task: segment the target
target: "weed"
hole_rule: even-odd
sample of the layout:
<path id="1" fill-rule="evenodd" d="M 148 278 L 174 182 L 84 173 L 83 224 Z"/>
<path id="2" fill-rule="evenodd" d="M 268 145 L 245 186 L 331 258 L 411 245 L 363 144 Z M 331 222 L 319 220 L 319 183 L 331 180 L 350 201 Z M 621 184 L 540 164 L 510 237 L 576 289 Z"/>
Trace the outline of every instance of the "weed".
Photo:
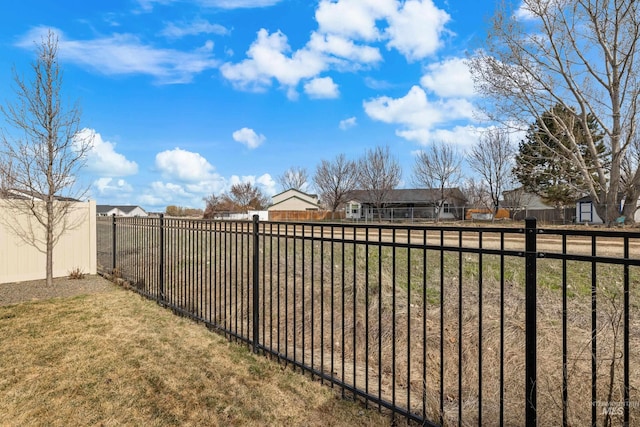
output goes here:
<path id="1" fill-rule="evenodd" d="M 68 272 L 68 278 L 70 279 L 79 280 L 84 279 L 85 275 L 84 271 L 79 267 L 77 267 Z"/>

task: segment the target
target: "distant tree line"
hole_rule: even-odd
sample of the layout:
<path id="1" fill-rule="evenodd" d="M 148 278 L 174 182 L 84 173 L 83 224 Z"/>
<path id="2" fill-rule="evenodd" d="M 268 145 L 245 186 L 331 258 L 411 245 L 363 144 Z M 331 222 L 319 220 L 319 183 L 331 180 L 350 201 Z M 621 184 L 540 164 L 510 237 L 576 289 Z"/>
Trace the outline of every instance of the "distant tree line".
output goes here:
<path id="1" fill-rule="evenodd" d="M 531 124 L 524 138 L 516 147 L 507 129 L 493 128 L 482 133 L 475 144 L 464 153 L 452 143 L 436 140 L 416 154 L 412 170 L 411 183 L 417 187 L 437 190 L 438 197 L 434 202 L 438 220 L 453 189 L 460 189 L 467 199 L 467 207 L 480 208 L 495 214 L 502 204 L 507 204 L 509 209 L 518 209 L 521 195 L 525 192 L 538 195 L 546 202 L 560 208 L 574 204 L 578 198 L 588 193 L 588 189 L 598 177 L 594 174 L 585 175 L 569 156 L 548 148 L 558 144 L 568 145 L 566 129 L 558 130 L 553 139 L 540 129 L 552 129 L 552 116 L 558 114 L 562 106 L 556 106 Z M 295 189 L 301 191 L 315 189 L 327 210 L 334 212 L 344 207 L 352 191 L 359 190 L 368 193 L 368 201 L 380 212 L 388 200 L 389 192 L 398 187 L 402 179 L 402 170 L 397 159 L 392 155 L 388 146 L 379 146 L 366 150 L 360 159 L 350 160 L 342 153 L 331 159 L 321 159 L 310 181 L 307 169 L 300 167 L 292 167 L 276 178 L 281 190 Z M 270 199 L 253 183 L 240 183 L 232 186 L 228 192 L 218 195 L 213 194 L 205 198 L 204 218 L 212 218 L 222 213 L 267 209 Z M 603 143 L 599 142 L 594 156 L 586 149 L 586 145 L 579 143 L 577 148 L 590 166 L 607 154 Z M 602 141 L 602 133 L 596 121 L 590 121 L 589 138 Z M 571 137 L 580 141 L 587 139 L 582 128 L 575 126 Z M 472 174 L 469 178 L 463 175 L 462 167 L 466 163 Z"/>
<path id="2" fill-rule="evenodd" d="M 166 206 L 165 215 L 173 217 L 203 217 L 203 209 L 185 207 L 173 205 Z"/>

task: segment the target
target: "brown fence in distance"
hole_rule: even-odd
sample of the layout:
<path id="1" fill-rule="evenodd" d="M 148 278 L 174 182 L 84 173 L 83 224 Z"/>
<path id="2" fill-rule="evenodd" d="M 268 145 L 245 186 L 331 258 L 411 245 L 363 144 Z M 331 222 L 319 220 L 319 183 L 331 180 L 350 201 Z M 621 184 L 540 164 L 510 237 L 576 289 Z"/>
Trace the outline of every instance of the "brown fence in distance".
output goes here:
<path id="1" fill-rule="evenodd" d="M 311 211 L 313 210 L 305 211 L 284 210 L 282 211 L 269 211 L 269 221 L 310 221 L 333 220 L 340 220 L 345 218 L 344 211 L 340 212 L 322 211 Z"/>

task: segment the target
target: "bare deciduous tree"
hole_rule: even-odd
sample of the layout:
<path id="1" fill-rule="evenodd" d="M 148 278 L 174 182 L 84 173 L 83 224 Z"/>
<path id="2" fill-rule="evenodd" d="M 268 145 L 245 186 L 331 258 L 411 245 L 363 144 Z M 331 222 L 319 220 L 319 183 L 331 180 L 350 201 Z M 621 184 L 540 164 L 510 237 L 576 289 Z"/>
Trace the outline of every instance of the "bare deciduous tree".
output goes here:
<path id="1" fill-rule="evenodd" d="M 77 225 L 68 221 L 73 199 L 84 197 L 87 189 L 80 189 L 76 184 L 76 177 L 80 169 L 84 166 L 86 155 L 92 144 L 92 136 L 87 132 L 80 132 L 80 111 L 78 105 L 66 106 L 62 96 L 62 73 L 58 60 L 58 39 L 50 30 L 37 46 L 37 59 L 32 63 L 33 80 L 25 80 L 14 71 L 15 101 L 0 108 L 13 132 L 3 129 L 1 137 L 1 149 L 0 172 L 2 184 L 11 189 L 12 195 L 6 199 L 7 206 L 15 212 L 30 215 L 29 227 L 22 227 L 14 221 L 4 221 L 22 240 L 46 254 L 46 284 L 51 286 L 53 277 L 53 250 L 62 234 Z"/>
<path id="2" fill-rule="evenodd" d="M 427 151 L 420 151 L 415 160 L 413 171 L 414 175 L 413 180 L 416 185 L 431 189 L 437 189 L 439 194 L 439 198 L 436 202 L 438 213 L 435 220 L 438 221 L 442 213 L 442 207 L 450 196 L 454 188 L 458 186 L 461 179 L 461 158 L 458 152 L 451 145 L 441 141 L 437 141 L 432 144 Z"/>
<path id="3" fill-rule="evenodd" d="M 495 129 L 486 132 L 472 148 L 469 154 L 468 161 L 470 167 L 478 173 L 486 185 L 491 203 L 491 209 L 494 215 L 498 212 L 499 206 L 499 201 L 503 191 L 507 189 L 513 183 L 512 168 L 515 150 L 509 138 L 508 134 L 504 131 Z"/>
<path id="4" fill-rule="evenodd" d="M 381 209 L 388 198 L 389 192 L 397 187 L 400 182 L 401 176 L 401 168 L 397 160 L 391 156 L 388 146 L 383 148 L 378 146 L 374 149 L 368 150 L 358 163 L 358 183 L 362 190 L 367 191 L 369 200 L 378 210 L 378 216 L 381 220 Z"/>
<path id="5" fill-rule="evenodd" d="M 347 202 L 346 198 L 349 193 L 355 189 L 357 171 L 355 162 L 346 159 L 345 154 L 340 154 L 332 161 L 322 160 L 317 167 L 314 177 L 314 183 L 320 195 L 322 202 L 334 213 L 343 203 Z"/>
<path id="6" fill-rule="evenodd" d="M 211 219 L 216 217 L 216 215 L 225 212 L 231 212 L 235 210 L 235 206 L 231 202 L 225 195 L 219 196 L 214 195 L 216 194 L 211 194 L 203 199 L 205 202 L 205 209 L 203 214 L 203 218 L 207 219 Z"/>
<path id="7" fill-rule="evenodd" d="M 301 167 L 291 167 L 280 176 L 277 177 L 277 181 L 280 185 L 283 191 L 294 189 L 300 191 L 304 191 L 306 188 L 308 179 L 307 170 Z"/>
<path id="8" fill-rule="evenodd" d="M 619 214 L 618 193 L 626 195 L 622 213 L 631 219 L 640 193 L 640 169 L 636 164 L 623 181 L 623 165 L 637 133 L 640 80 L 636 62 L 640 47 L 640 3 L 633 0 L 580 0 L 570 1 L 524 0 L 517 15 L 505 5 L 499 8 L 494 16 L 488 37 L 481 51 L 468 61 L 477 89 L 488 98 L 484 110 L 490 118 L 504 122 L 525 124 L 533 119 L 542 122 L 542 115 L 558 105 L 570 115 L 553 114 L 548 122 L 566 138 L 567 143 L 559 144 L 557 131 L 542 127 L 561 155 L 579 167 L 588 186 L 587 191 L 593 200 L 599 215 L 607 223 L 611 223 Z M 593 117 L 603 131 L 607 155 L 602 159 L 598 154 L 596 141 L 589 135 L 589 117 Z M 579 123 L 590 158 L 595 160 L 592 169 L 578 146 L 578 139 L 574 131 L 574 122 Z"/>
<path id="9" fill-rule="evenodd" d="M 467 201 L 467 206 L 471 208 L 490 209 L 492 205 L 490 193 L 484 182 L 473 178 L 467 178 L 462 185 L 462 191 Z"/>
<path id="10" fill-rule="evenodd" d="M 232 185 L 228 192 L 219 196 L 212 194 L 204 198 L 206 206 L 203 215 L 204 218 L 215 218 L 218 213 L 246 212 L 250 210 L 261 210 L 267 207 L 269 203 L 269 198 L 256 186 L 249 182 L 245 182 Z"/>
<path id="11" fill-rule="evenodd" d="M 267 196 L 265 196 L 259 188 L 249 182 L 245 182 L 232 185 L 229 191 L 228 195 L 225 195 L 241 210 L 259 210 L 263 209 L 268 205 L 269 201 Z"/>

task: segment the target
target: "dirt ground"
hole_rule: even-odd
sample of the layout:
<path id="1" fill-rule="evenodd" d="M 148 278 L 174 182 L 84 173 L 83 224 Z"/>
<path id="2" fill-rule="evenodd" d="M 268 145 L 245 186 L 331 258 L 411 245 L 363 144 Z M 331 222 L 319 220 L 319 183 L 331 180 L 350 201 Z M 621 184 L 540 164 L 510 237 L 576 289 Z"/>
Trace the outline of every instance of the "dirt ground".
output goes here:
<path id="1" fill-rule="evenodd" d="M 65 277 L 55 279 L 52 287 L 46 285 L 45 280 L 41 280 L 0 284 L 0 306 L 4 306 L 24 302 L 42 300 L 59 297 L 71 297 L 79 295 L 103 292 L 107 292 L 113 289 L 115 285 L 99 275 L 86 275 L 81 279 L 72 279 Z"/>

